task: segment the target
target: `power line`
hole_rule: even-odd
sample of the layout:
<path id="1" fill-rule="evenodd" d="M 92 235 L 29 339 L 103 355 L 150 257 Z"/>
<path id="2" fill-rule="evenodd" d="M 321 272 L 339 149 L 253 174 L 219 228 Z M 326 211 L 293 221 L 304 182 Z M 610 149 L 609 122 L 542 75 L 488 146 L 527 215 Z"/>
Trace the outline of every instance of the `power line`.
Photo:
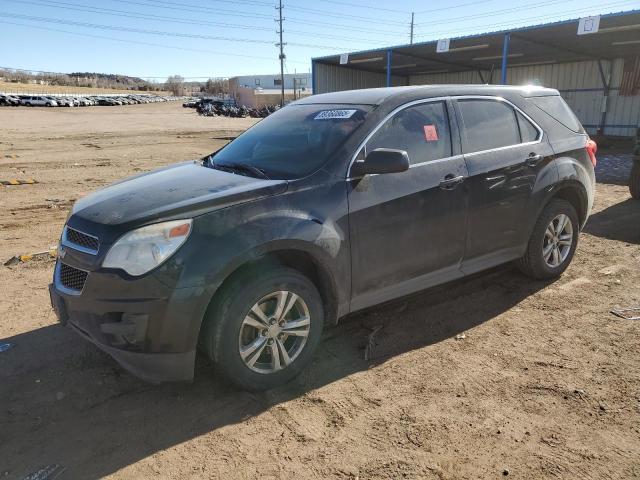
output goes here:
<path id="1" fill-rule="evenodd" d="M 366 21 L 380 24 L 385 25 L 393 24 L 398 25 L 405 25 L 407 22 L 393 21 L 390 20 L 364 16 L 346 14 L 342 13 L 334 13 L 328 12 L 324 10 L 313 9 L 305 7 L 289 6 L 288 8 L 296 11 L 312 13 L 316 15 L 321 15 L 329 17 L 341 18 L 342 19 L 347 18 L 351 18 L 357 20 L 362 20 Z"/>
<path id="2" fill-rule="evenodd" d="M 272 17 L 262 14 L 241 14 L 227 10 L 213 9 L 190 4 L 186 4 L 157 0 L 140 1 L 130 0 L 114 0 L 114 1 L 131 5 L 148 6 L 165 9 L 199 13 L 213 13 L 217 15 L 236 16 L 247 18 L 273 19 Z M 317 21 L 311 22 L 306 20 L 287 17 L 288 22 L 310 25 L 328 26 L 334 28 L 345 28 L 351 30 L 390 36 L 396 36 L 388 29 L 384 30 L 380 29 L 373 29 L 366 27 L 361 27 Z M 148 3 L 150 2 L 158 2 L 156 3 Z"/>
<path id="3" fill-rule="evenodd" d="M 427 34 L 417 35 L 420 37 L 427 37 L 436 38 L 436 36 L 441 35 L 452 34 L 461 32 L 478 31 L 488 32 L 491 29 L 505 27 L 515 27 L 518 23 L 549 19 L 556 19 L 560 16 L 577 14 L 585 12 L 592 12 L 594 8 L 584 8 L 575 10 L 569 10 L 543 16 L 520 18 L 516 21 L 512 21 L 492 24 L 486 24 L 455 29 L 453 30 L 445 30 L 434 32 Z M 625 0 L 625 1 L 606 4 L 601 4 L 599 8 L 613 7 L 625 5 L 631 3 L 635 3 L 636 0 Z"/>
<path id="4" fill-rule="evenodd" d="M 180 4 L 172 2 L 157 0 L 140 1 L 130 0 L 113 0 L 113 1 L 129 5 L 158 8 L 174 11 L 182 11 L 190 13 L 207 14 L 214 14 L 217 16 L 226 16 L 246 18 L 272 20 L 269 15 L 253 13 L 252 14 L 238 13 L 234 11 L 221 9 L 215 9 L 189 4 Z M 286 18 L 290 22 L 303 25 L 318 26 L 328 26 L 334 28 L 343 28 L 352 31 L 364 32 L 379 35 L 396 37 L 403 34 L 399 32 L 397 33 L 390 32 L 389 29 L 384 30 L 371 28 L 317 21 L 311 22 L 306 20 L 293 18 Z M 82 8 L 98 9 L 113 12 L 117 10 L 100 7 L 87 6 L 81 5 Z M 73 4 L 66 2 L 54 2 L 58 4 L 78 6 L 78 4 Z M 145 14 L 133 12 L 127 12 L 133 15 L 145 15 L 156 16 L 153 14 Z M 322 34 L 313 34 L 314 36 L 330 38 L 328 35 Z M 302 31 L 294 31 L 297 33 L 306 35 L 310 32 Z M 295 33 L 291 29 L 289 33 Z M 353 38 L 343 37 L 345 39 L 351 39 Z M 46 0 L 52 3 L 53 0 Z"/>
<path id="5" fill-rule="evenodd" d="M 143 29 L 110 25 L 106 25 L 44 17 L 32 16 L 28 15 L 3 13 L 3 16 L 7 17 L 40 22 L 60 24 L 96 29 L 121 31 L 126 32 L 173 37 L 223 41 L 248 43 L 259 44 L 271 44 L 271 41 L 233 37 L 216 36 L 200 34 L 195 34 L 176 32 L 169 32 L 158 30 Z M 290 43 L 294 46 L 326 49 L 335 50 L 343 50 L 346 48 L 324 45 L 320 45 L 301 43 Z"/>
<path id="6" fill-rule="evenodd" d="M 332 22 L 310 21 L 299 19 L 295 17 L 287 17 L 287 21 L 293 23 L 312 26 L 330 27 L 333 29 L 337 29 L 344 28 L 352 31 L 370 33 L 383 36 L 401 37 L 407 34 L 400 32 L 396 33 L 387 30 L 381 30 L 364 27 L 350 26 L 352 25 L 337 24 Z"/>
<path id="7" fill-rule="evenodd" d="M 130 11 L 111 9 L 99 7 L 86 6 L 74 3 L 56 1 L 54 0 L 33 1 L 27 0 L 4 0 L 14 3 L 44 6 L 66 10 L 94 13 L 119 17 L 159 21 L 163 22 L 178 23 L 190 25 L 211 26 L 215 26 L 223 28 L 233 28 L 249 30 L 271 31 L 271 28 L 252 25 L 223 23 L 219 22 L 201 21 L 151 14 L 144 14 Z M 380 44 L 379 40 L 368 39 L 320 34 L 298 30 L 288 30 L 288 32 L 293 34 L 321 38 L 328 38 L 338 40 L 355 41 L 366 44 Z"/>
<path id="8" fill-rule="evenodd" d="M 488 3 L 493 0 L 474 0 L 474 1 L 461 4 L 453 5 L 445 7 L 431 9 L 415 12 L 419 14 L 425 13 L 429 13 L 448 10 L 456 9 L 473 5 L 482 4 Z"/>
<path id="9" fill-rule="evenodd" d="M 13 3 L 36 5 L 45 6 L 53 8 L 91 13 L 96 13 L 122 17 L 174 22 L 207 26 L 218 26 L 224 28 L 232 28 L 271 31 L 269 27 L 261 27 L 253 25 L 234 24 L 218 22 L 197 21 L 160 15 L 149 14 L 99 7 L 87 6 L 79 4 L 52 0 L 35 1 L 23 0 L 4 0 Z"/>
<path id="10" fill-rule="evenodd" d="M 456 17 L 448 17 L 446 21 L 435 20 L 430 22 L 416 23 L 420 26 L 439 24 L 447 24 L 456 23 L 460 21 L 477 18 L 482 18 L 499 15 L 512 12 L 524 10 L 530 10 L 534 8 L 562 3 L 567 3 L 567 0 L 552 0 L 536 3 L 532 3 L 522 7 L 513 7 L 481 13 Z"/>
<path id="11" fill-rule="evenodd" d="M 159 8 L 171 10 L 176 10 L 194 13 L 213 13 L 220 16 L 231 16 L 247 18 L 272 19 L 269 15 L 253 13 L 255 14 L 239 13 L 231 10 L 219 9 L 213 9 L 191 4 L 185 4 L 155 0 L 149 0 L 156 3 L 152 3 L 139 1 L 125 0 L 113 0 L 113 1 L 126 4 Z"/>
<path id="12" fill-rule="evenodd" d="M 183 47 L 141 41 L 122 39 L 112 37 L 71 31 L 47 27 L 0 20 L 0 23 L 17 26 L 41 30 L 57 32 L 85 37 L 94 38 L 133 44 L 158 47 L 183 51 L 189 51 L 201 53 L 213 54 L 232 57 L 266 60 L 272 60 L 272 58 L 252 55 L 238 54 L 212 50 Z M 295 63 L 308 65 L 309 61 L 289 61 Z"/>
<path id="13" fill-rule="evenodd" d="M 386 8 L 374 6 L 369 3 L 367 4 L 359 4 L 334 0 L 321 0 L 326 3 L 330 3 L 340 5 L 351 6 L 361 8 L 365 8 L 368 10 L 375 10 L 396 13 L 404 13 L 402 14 L 412 13 L 409 11 L 405 11 L 397 9 Z"/>

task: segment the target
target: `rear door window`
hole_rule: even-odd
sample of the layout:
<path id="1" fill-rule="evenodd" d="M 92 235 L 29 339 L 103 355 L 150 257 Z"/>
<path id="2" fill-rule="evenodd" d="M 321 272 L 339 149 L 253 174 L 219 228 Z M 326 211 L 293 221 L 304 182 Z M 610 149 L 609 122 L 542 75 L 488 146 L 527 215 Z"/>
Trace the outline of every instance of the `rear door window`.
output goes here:
<path id="1" fill-rule="evenodd" d="M 463 149 L 467 153 L 483 151 L 513 145 L 521 143 L 519 129 L 514 109 L 508 104 L 499 100 L 483 99 L 458 100 L 459 109 L 462 117 L 462 124 L 463 128 L 462 135 Z"/>
<path id="2" fill-rule="evenodd" d="M 583 128 L 579 121 L 571 109 L 566 103 L 561 96 L 557 95 L 552 96 L 534 97 L 527 99 L 547 114 L 571 130 L 577 133 L 583 133 Z"/>
<path id="3" fill-rule="evenodd" d="M 366 152 L 368 153 L 378 148 L 385 148 L 405 150 L 408 154 L 411 165 L 438 159 L 450 157 L 452 153 L 451 136 L 447 111 L 445 103 L 441 101 L 418 104 L 405 108 L 386 121 L 376 132 L 366 144 Z"/>

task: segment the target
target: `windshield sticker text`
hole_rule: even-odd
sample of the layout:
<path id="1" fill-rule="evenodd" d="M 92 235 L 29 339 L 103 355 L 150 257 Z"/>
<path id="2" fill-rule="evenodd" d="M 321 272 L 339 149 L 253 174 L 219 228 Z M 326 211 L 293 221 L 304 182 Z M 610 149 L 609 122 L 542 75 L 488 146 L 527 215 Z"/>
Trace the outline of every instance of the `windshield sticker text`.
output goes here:
<path id="1" fill-rule="evenodd" d="M 342 110 L 327 110 L 319 112 L 314 118 L 314 120 L 342 119 L 347 119 L 351 117 L 358 110 L 352 109 L 346 109 Z"/>

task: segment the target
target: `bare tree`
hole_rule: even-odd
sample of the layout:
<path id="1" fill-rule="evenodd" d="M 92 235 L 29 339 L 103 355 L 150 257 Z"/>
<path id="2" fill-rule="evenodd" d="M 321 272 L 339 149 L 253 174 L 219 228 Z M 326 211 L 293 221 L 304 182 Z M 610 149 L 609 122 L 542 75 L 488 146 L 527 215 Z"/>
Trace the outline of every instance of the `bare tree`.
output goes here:
<path id="1" fill-rule="evenodd" d="M 229 84 L 227 79 L 221 78 L 209 78 L 205 84 L 203 91 L 209 94 L 216 95 L 221 95 L 229 93 Z"/>
<path id="2" fill-rule="evenodd" d="M 178 75 L 174 75 L 168 77 L 165 83 L 165 89 L 172 92 L 174 95 L 179 96 L 184 95 L 184 78 Z"/>

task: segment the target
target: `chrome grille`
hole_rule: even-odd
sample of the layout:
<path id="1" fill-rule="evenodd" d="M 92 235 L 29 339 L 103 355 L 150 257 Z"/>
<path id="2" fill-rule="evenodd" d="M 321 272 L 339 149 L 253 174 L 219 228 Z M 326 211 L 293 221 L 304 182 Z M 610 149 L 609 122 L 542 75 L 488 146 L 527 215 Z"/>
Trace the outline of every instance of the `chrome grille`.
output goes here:
<path id="1" fill-rule="evenodd" d="M 71 248 L 75 248 L 88 253 L 97 253 L 99 246 L 99 240 L 98 238 L 66 226 L 65 229 L 65 235 L 64 237 L 66 245 Z"/>
<path id="2" fill-rule="evenodd" d="M 60 274 L 60 283 L 66 288 L 73 290 L 81 291 L 83 288 L 87 278 L 88 272 L 74 268 L 63 263 L 60 263 L 59 276 Z"/>

